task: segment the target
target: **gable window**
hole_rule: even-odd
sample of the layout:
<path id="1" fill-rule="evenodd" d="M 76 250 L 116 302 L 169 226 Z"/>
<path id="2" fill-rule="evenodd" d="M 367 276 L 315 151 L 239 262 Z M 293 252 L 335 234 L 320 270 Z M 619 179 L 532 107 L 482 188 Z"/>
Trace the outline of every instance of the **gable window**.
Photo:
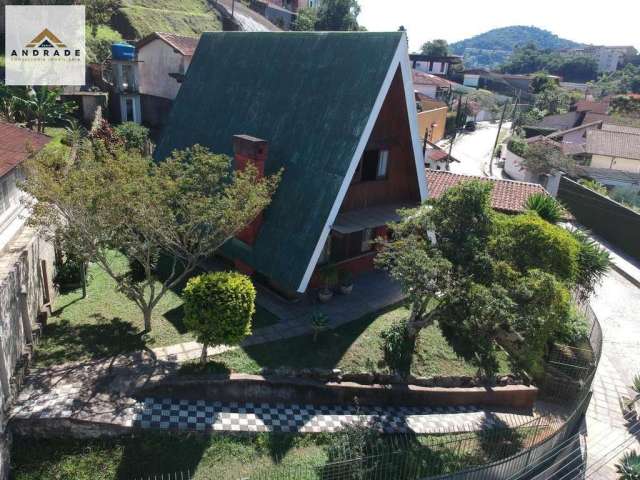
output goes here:
<path id="1" fill-rule="evenodd" d="M 389 150 L 368 150 L 365 151 L 354 175 L 353 182 L 383 180 L 387 179 L 388 173 Z"/>

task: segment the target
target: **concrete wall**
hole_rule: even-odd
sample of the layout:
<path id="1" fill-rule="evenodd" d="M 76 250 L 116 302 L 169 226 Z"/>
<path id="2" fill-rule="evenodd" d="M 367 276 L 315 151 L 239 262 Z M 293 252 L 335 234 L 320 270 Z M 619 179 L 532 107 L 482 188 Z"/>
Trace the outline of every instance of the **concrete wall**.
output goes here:
<path id="1" fill-rule="evenodd" d="M 522 164 L 524 160 L 523 158 L 511 152 L 506 147 L 502 149 L 504 162 L 504 171 L 508 176 L 514 180 L 529 182 L 538 183 L 538 177 L 527 170 L 526 170 Z"/>
<path id="2" fill-rule="evenodd" d="M 31 349 L 33 327 L 45 301 L 46 292 L 53 296 L 54 250 L 52 244 L 41 239 L 31 229 L 24 227 L 10 243 L 0 253 L 0 406 L 0 479 L 6 478 L 8 460 L 6 430 L 6 411 L 16 393 L 14 374 L 18 366 L 24 363 L 25 356 Z"/>
<path id="3" fill-rule="evenodd" d="M 434 143 L 439 141 L 444 137 L 446 121 L 446 116 L 448 111 L 448 107 L 443 107 L 418 113 L 418 132 L 421 142 L 424 138 L 425 133 L 429 128 L 430 132 L 430 137 L 428 140 Z M 430 127 L 435 123 L 435 127 Z"/>
<path id="4" fill-rule="evenodd" d="M 138 64 L 139 86 L 140 93 L 164 98 L 174 100 L 179 90 L 180 84 L 168 74 L 186 73 L 192 57 L 186 57 L 176 52 L 171 46 L 159 39 L 157 39 L 144 46 L 138 51 L 138 59 L 141 63 Z"/>
<path id="5" fill-rule="evenodd" d="M 592 157 L 590 166 L 594 168 L 600 168 L 611 169 L 636 173 L 640 172 L 640 161 L 622 157 L 614 157 L 602 155 L 594 155 Z"/>

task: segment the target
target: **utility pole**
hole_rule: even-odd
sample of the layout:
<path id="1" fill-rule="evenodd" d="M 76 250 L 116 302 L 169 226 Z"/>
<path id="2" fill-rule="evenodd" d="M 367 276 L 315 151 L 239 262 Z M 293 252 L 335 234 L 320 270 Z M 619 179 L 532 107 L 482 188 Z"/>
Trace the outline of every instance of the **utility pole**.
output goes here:
<path id="1" fill-rule="evenodd" d="M 497 133 L 493 148 L 490 154 L 489 172 L 491 177 L 493 176 L 493 170 L 492 166 L 493 166 L 494 155 L 499 139 L 501 129 L 509 102 L 505 102 L 505 104 L 501 116 Z"/>

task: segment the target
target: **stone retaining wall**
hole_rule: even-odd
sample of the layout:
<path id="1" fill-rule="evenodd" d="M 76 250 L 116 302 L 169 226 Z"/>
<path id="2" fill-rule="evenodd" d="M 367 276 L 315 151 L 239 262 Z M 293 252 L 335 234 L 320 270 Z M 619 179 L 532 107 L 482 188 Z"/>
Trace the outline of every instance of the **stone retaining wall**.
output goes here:
<path id="1" fill-rule="evenodd" d="M 484 405 L 519 408 L 532 408 L 537 397 L 538 390 L 535 386 L 515 385 L 488 387 L 450 388 L 395 384 L 389 385 L 365 385 L 352 382 L 323 382 L 294 378 L 267 378 L 255 375 L 233 374 L 229 376 L 212 375 L 186 376 L 171 377 L 152 385 L 141 388 L 135 394 L 141 398 L 149 396 L 212 400 L 228 402 L 253 402 L 282 403 L 367 405 L 442 406 Z"/>

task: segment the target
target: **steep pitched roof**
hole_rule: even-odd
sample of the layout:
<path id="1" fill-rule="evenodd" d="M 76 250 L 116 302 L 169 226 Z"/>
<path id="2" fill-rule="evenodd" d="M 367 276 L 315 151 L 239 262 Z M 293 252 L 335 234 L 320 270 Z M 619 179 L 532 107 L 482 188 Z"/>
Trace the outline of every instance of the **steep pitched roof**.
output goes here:
<path id="1" fill-rule="evenodd" d="M 158 32 L 153 32 L 142 39 L 136 44 L 136 48 L 139 49 L 157 39 L 162 40 L 184 56 L 192 56 L 194 53 L 198 44 L 199 38 L 197 37 L 193 37 L 178 35 L 172 33 Z"/>
<path id="2" fill-rule="evenodd" d="M 417 170 L 423 166 L 422 152 L 417 141 L 417 118 L 404 33 L 336 32 L 216 32 L 203 34 L 183 84 L 175 101 L 165 133 L 155 153 L 157 159 L 165 158 L 172 150 L 202 144 L 215 152 L 232 155 L 232 135 L 249 134 L 269 141 L 269 155 L 265 169 L 267 175 L 283 168 L 283 177 L 271 204 L 264 213 L 262 226 L 253 248 L 234 240 L 225 245 L 225 252 L 244 261 L 285 288 L 304 292 L 369 137 L 390 85 L 400 67 Z M 422 198 L 426 198 L 426 181 L 422 175 L 417 180 Z"/>
<path id="3" fill-rule="evenodd" d="M 4 122 L 0 122 L 0 178 L 27 159 L 30 153 L 42 149 L 51 139 L 50 137 L 16 125 Z"/>
<path id="4" fill-rule="evenodd" d="M 592 154 L 602 155 L 640 160 L 640 135 L 604 130 L 587 130 L 586 152 Z"/>
<path id="5" fill-rule="evenodd" d="M 427 169 L 426 174 L 429 187 L 429 198 L 439 198 L 446 190 L 463 182 L 474 180 L 479 180 L 485 182 L 489 182 L 493 184 L 493 189 L 491 195 L 491 206 L 496 210 L 511 213 L 520 213 L 525 211 L 525 204 L 530 195 L 537 193 L 547 193 L 545 189 L 539 184 L 483 177 L 471 175 L 466 175 L 437 170 Z"/>

